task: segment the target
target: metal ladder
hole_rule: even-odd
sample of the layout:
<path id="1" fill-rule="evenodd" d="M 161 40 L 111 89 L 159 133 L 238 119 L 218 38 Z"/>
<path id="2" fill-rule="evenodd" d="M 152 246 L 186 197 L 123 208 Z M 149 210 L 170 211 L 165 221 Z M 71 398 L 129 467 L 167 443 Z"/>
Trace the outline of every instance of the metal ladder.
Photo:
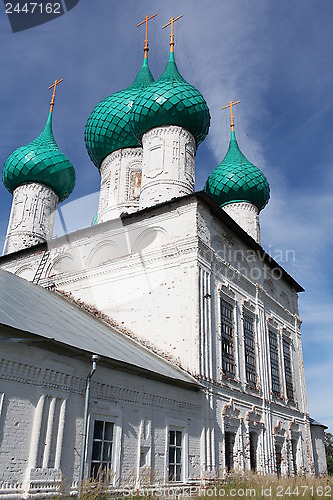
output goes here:
<path id="1" fill-rule="evenodd" d="M 34 277 L 31 283 L 38 284 L 44 269 L 50 253 L 49 250 L 45 250 L 40 261 Z"/>

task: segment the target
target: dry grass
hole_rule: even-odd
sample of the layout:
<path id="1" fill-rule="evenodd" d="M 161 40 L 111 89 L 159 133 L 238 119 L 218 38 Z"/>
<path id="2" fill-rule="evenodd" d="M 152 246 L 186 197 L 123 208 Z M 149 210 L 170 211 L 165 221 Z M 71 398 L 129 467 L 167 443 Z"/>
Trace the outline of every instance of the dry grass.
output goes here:
<path id="1" fill-rule="evenodd" d="M 145 477 L 140 480 L 140 487 L 134 484 L 134 480 L 115 488 L 111 487 L 112 477 L 101 474 L 95 479 L 89 479 L 82 484 L 81 492 L 78 498 L 88 500 L 97 500 L 127 498 L 138 500 L 147 499 L 169 498 L 174 499 L 187 498 L 200 499 L 204 498 L 213 499 L 230 498 L 241 499 L 256 498 L 261 499 L 302 500 L 333 498 L 333 476 L 320 478 L 310 477 L 299 477 L 278 478 L 273 475 L 263 476 L 251 473 L 241 474 L 231 473 L 223 480 L 210 481 L 203 485 L 191 486 L 179 484 L 169 485 L 151 486 L 151 472 L 147 471 Z M 56 498 L 69 498 L 65 491 L 60 491 Z"/>

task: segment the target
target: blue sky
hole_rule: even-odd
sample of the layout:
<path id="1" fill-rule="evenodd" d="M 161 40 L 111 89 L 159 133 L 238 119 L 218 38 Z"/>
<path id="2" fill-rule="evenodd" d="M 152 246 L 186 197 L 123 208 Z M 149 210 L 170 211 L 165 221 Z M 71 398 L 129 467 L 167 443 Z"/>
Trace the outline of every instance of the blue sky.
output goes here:
<path id="1" fill-rule="evenodd" d="M 99 174 L 86 153 L 83 137 L 86 120 L 94 107 L 101 99 L 131 83 L 142 64 L 144 29 L 135 27 L 148 14 L 159 13 L 150 25 L 150 66 L 155 79 L 162 73 L 167 60 L 169 31 L 160 29 L 171 17 L 183 13 L 184 17 L 175 25 L 177 62 L 179 70 L 188 81 L 198 87 L 207 100 L 212 117 L 210 133 L 198 151 L 196 159 L 196 188 L 201 190 L 208 175 L 222 159 L 226 151 L 230 132 L 228 111 L 220 110 L 230 99 L 242 101 L 235 109 L 236 133 L 242 152 L 265 173 L 271 185 L 271 201 L 261 214 L 262 244 L 270 252 L 294 250 L 297 258 L 280 262 L 307 291 L 300 296 L 300 313 L 303 320 L 302 337 L 310 415 L 333 428 L 333 306 L 333 195 L 333 149 L 332 145 L 333 121 L 333 31 L 332 27 L 333 7 L 331 0 L 304 0 L 271 2 L 266 0 L 171 0 L 167 2 L 160 0 L 81 0 L 76 7 L 58 19 L 33 29 L 12 34 L 2 1 L 0 7 L 1 70 L 0 89 L 0 159 L 2 164 L 14 149 L 29 142 L 39 134 L 46 120 L 51 95 L 47 88 L 55 79 L 65 78 L 58 88 L 53 124 L 56 141 L 75 166 L 77 177 L 76 188 L 63 210 L 68 228 L 73 229 L 89 225 L 97 209 L 99 184 Z M 4 240 L 12 197 L 0 184 L 0 245 Z"/>

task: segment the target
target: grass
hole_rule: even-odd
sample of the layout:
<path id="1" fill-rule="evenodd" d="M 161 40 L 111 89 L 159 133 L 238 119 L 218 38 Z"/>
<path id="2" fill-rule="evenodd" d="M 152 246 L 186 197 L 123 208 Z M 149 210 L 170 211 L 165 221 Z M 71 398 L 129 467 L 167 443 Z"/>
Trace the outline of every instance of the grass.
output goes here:
<path id="1" fill-rule="evenodd" d="M 117 488 L 109 487 L 111 478 L 99 476 L 100 479 L 84 481 L 79 498 L 83 500 L 103 500 L 119 498 L 141 499 L 177 498 L 210 499 L 233 498 L 238 499 L 245 498 L 296 500 L 311 500 L 327 498 L 333 498 L 333 476 L 326 476 L 321 478 L 309 477 L 296 477 L 278 478 L 273 475 L 263 476 L 251 473 L 231 473 L 223 480 L 217 480 L 198 485 L 184 485 L 177 483 L 170 485 L 150 486 L 148 481 L 141 481 L 140 487 L 135 486 L 132 481 Z M 56 498 L 70 498 L 63 490 Z"/>

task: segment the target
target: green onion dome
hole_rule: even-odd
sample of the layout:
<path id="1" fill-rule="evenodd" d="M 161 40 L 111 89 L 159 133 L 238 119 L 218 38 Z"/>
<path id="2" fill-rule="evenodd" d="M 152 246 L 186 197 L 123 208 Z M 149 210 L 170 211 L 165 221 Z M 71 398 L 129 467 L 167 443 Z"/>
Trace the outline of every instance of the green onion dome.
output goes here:
<path id="1" fill-rule="evenodd" d="M 6 188 L 12 193 L 16 187 L 30 183 L 37 183 L 44 184 L 55 192 L 61 201 L 67 198 L 73 191 L 75 184 L 75 172 L 71 163 L 60 150 L 54 138 L 52 130 L 52 112 L 50 112 L 46 123 L 40 135 L 32 142 L 15 150 L 7 159 L 3 169 L 2 179 Z"/>
<path id="2" fill-rule="evenodd" d="M 210 114 L 206 101 L 198 90 L 193 86 L 186 82 L 179 72 L 176 65 L 173 52 L 170 52 L 170 56 L 164 72 L 158 80 L 138 95 L 134 102 L 131 115 L 131 121 L 135 137 L 140 141 L 144 133 L 153 128 L 168 125 L 172 125 L 179 126 L 189 131 L 194 137 L 198 146 L 204 140 L 208 133 L 210 122 Z"/>
<path id="3" fill-rule="evenodd" d="M 257 207 L 259 211 L 263 209 L 269 201 L 270 195 L 270 190 L 268 182 L 264 174 L 245 157 L 240 150 L 235 136 L 235 132 L 232 130 L 229 148 L 223 160 L 210 175 L 205 185 L 204 190 L 218 205 L 223 206 L 231 203 L 240 202 L 247 202 L 251 203 Z"/>
<path id="4" fill-rule="evenodd" d="M 103 160 L 111 153 L 119 149 L 140 146 L 140 143 L 133 135 L 130 123 L 130 114 L 133 102 L 139 93 L 154 81 L 148 65 L 148 59 L 144 58 L 143 64 L 134 82 L 127 88 L 117 92 L 101 101 L 94 109 L 90 115 L 86 124 L 85 131 L 85 142 L 88 153 L 94 164 L 99 167 Z"/>

